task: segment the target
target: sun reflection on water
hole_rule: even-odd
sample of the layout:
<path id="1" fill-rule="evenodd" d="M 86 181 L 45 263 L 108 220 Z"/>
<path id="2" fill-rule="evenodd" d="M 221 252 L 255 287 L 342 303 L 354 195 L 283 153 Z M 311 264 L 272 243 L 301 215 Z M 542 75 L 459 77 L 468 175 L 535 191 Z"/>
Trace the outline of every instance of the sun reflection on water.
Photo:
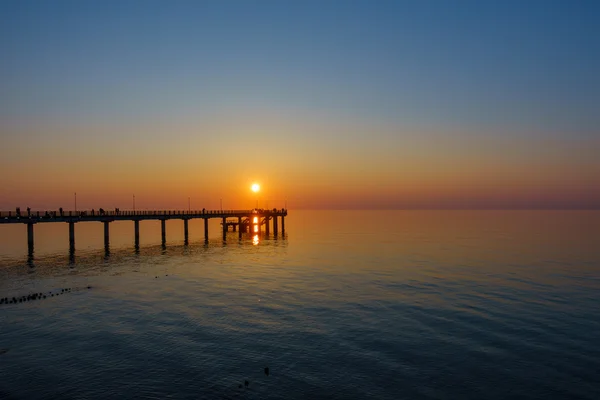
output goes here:
<path id="1" fill-rule="evenodd" d="M 253 237 L 252 244 L 254 245 L 258 245 L 259 243 L 259 235 L 254 235 Z"/>

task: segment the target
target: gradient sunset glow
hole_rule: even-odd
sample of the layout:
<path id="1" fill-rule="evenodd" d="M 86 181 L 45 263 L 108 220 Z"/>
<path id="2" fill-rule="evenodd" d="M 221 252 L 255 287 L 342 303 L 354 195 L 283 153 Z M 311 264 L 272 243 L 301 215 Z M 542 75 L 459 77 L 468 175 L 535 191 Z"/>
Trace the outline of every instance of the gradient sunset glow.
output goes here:
<path id="1" fill-rule="evenodd" d="M 0 209 L 9 210 L 18 206 L 39 209 L 71 208 L 75 191 L 79 208 L 130 208 L 134 193 L 138 209 L 188 209 L 188 196 L 193 209 L 218 208 L 222 198 L 223 209 L 265 207 L 308 209 L 481 208 L 600 208 L 600 76 L 600 37 L 596 21 L 600 7 L 595 3 L 500 2 L 496 3 L 373 2 L 115 2 L 58 2 L 3 2 L 0 9 L 5 21 L 0 26 L 0 129 L 2 143 Z M 248 190 L 259 182 L 260 191 Z"/>

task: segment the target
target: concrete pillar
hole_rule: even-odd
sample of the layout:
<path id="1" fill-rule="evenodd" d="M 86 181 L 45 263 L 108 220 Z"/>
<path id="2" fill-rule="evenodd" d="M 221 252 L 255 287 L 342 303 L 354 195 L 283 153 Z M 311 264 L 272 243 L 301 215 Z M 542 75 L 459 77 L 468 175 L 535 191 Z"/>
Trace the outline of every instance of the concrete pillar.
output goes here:
<path id="1" fill-rule="evenodd" d="M 208 231 L 209 233 L 208 226 L 208 218 L 204 218 L 204 230 L 205 242 L 208 242 Z"/>
<path id="2" fill-rule="evenodd" d="M 242 218 L 240 217 L 238 217 L 238 235 L 239 239 L 242 239 Z"/>
<path id="3" fill-rule="evenodd" d="M 227 228 L 226 219 L 225 217 L 222 218 L 223 236 L 223 241 L 227 240 L 226 239 Z"/>
<path id="4" fill-rule="evenodd" d="M 278 218 L 277 216 L 273 216 L 273 224 L 274 236 L 277 236 L 278 234 Z"/>
<path id="5" fill-rule="evenodd" d="M 162 219 L 161 222 L 161 242 L 162 244 L 166 243 L 166 220 Z"/>
<path id="6" fill-rule="evenodd" d="M 266 236 L 269 236 L 270 234 L 270 223 L 269 219 L 271 219 L 267 216 L 266 218 L 265 216 L 265 232 Z"/>
<path id="7" fill-rule="evenodd" d="M 28 246 L 28 251 L 31 255 L 33 253 L 34 247 L 34 236 L 33 223 L 28 223 L 27 226 Z"/>
<path id="8" fill-rule="evenodd" d="M 74 222 L 69 222 L 69 245 L 71 250 L 74 250 L 75 246 L 75 232 L 74 228 L 75 224 Z"/>
<path id="9" fill-rule="evenodd" d="M 188 232 L 189 232 L 188 227 L 188 219 L 184 219 L 184 241 L 187 245 L 189 237 Z"/>
<path id="10" fill-rule="evenodd" d="M 282 236 L 286 235 L 285 234 L 285 219 L 283 218 L 285 218 L 282 214 L 281 218 Z"/>
<path id="11" fill-rule="evenodd" d="M 104 223 L 103 221 L 104 227 L 104 243 L 105 249 L 109 247 L 109 221 L 105 221 Z"/>
<path id="12" fill-rule="evenodd" d="M 135 247 L 139 247 L 139 220 L 135 220 L 134 223 L 135 241 Z"/>

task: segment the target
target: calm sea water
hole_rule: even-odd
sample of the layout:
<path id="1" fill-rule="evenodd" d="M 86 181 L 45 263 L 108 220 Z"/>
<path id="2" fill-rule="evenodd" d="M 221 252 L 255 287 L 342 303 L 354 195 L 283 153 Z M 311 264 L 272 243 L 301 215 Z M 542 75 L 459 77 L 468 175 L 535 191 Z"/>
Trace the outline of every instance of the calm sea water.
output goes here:
<path id="1" fill-rule="evenodd" d="M 191 244 L 183 245 L 183 224 L 177 221 L 167 222 L 167 247 L 160 246 L 160 224 L 141 222 L 141 248 L 136 252 L 133 247 L 133 223 L 111 223 L 111 250 L 107 255 L 103 248 L 101 223 L 76 224 L 76 258 L 69 260 L 67 224 L 36 224 L 36 252 L 33 260 L 27 259 L 25 226 L 0 226 L 0 298 L 42 292 L 48 298 L 0 306 L 0 399 L 206 398 L 211 399 L 468 399 L 599 399 L 600 391 L 600 212 L 574 211 L 335 211 L 291 211 L 286 221 L 287 237 L 238 240 L 234 232 L 223 245 L 216 222 L 210 228 L 215 237 L 205 247 L 201 222 L 190 223 Z M 69 292 L 51 297 L 67 287 Z M 238 388 L 247 379 L 249 387 Z"/>

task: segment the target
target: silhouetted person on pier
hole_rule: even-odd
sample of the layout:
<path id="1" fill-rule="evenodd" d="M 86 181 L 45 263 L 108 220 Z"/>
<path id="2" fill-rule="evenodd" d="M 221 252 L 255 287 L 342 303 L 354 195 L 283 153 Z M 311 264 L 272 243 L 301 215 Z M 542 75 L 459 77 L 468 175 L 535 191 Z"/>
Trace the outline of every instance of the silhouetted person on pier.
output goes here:
<path id="1" fill-rule="evenodd" d="M 27 207 L 27 211 L 28 217 L 31 215 L 31 211 L 30 207 Z"/>
<path id="2" fill-rule="evenodd" d="M 102 208 L 99 209 L 99 214 L 102 215 L 104 215 L 104 209 Z"/>
<path id="3" fill-rule="evenodd" d="M 16 207 L 16 213 L 17 217 L 20 217 L 21 215 L 20 211 L 20 207 Z"/>
<path id="4" fill-rule="evenodd" d="M 61 217 L 63 217 L 63 208 L 61 208 L 63 207 L 59 208 L 59 212 Z"/>

